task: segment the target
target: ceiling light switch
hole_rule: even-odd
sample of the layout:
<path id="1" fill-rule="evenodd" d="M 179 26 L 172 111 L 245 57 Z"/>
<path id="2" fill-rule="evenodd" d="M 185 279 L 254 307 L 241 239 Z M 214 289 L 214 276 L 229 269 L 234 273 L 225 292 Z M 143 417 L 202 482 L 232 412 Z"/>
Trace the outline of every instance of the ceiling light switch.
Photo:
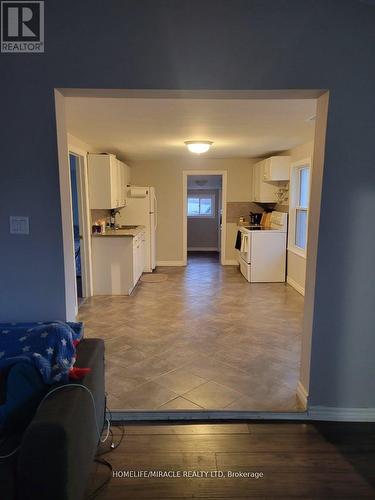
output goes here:
<path id="1" fill-rule="evenodd" d="M 9 220 L 10 222 L 10 234 L 29 235 L 29 217 L 27 216 L 10 216 Z"/>

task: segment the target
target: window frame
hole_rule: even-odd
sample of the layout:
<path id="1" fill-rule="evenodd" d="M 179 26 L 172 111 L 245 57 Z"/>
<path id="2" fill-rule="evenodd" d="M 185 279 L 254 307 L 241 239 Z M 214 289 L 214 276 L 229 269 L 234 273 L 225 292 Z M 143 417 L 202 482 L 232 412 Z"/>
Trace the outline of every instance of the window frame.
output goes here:
<path id="1" fill-rule="evenodd" d="M 288 250 L 306 259 L 307 246 L 308 244 L 308 227 L 310 206 L 311 184 L 311 175 L 312 171 L 311 166 L 312 165 L 311 158 L 307 158 L 292 164 L 290 168 L 290 177 L 289 196 L 290 200 L 289 207 L 289 223 L 288 246 Z M 306 212 L 306 244 L 305 248 L 299 247 L 296 243 L 297 215 L 298 212 Z M 308 189 L 308 200 L 307 207 L 300 205 L 301 171 L 307 168 L 309 172 Z"/>
<path id="2" fill-rule="evenodd" d="M 215 193 L 207 192 L 208 191 L 196 192 L 200 190 L 193 191 L 187 193 L 186 212 L 187 218 L 196 219 L 202 218 L 203 219 L 212 219 L 216 218 L 216 212 Z M 207 215 L 199 213 L 198 215 L 189 214 L 188 209 L 189 211 L 189 198 L 199 198 L 199 204 L 201 199 L 206 198 L 210 198 L 211 200 L 212 213 Z"/>

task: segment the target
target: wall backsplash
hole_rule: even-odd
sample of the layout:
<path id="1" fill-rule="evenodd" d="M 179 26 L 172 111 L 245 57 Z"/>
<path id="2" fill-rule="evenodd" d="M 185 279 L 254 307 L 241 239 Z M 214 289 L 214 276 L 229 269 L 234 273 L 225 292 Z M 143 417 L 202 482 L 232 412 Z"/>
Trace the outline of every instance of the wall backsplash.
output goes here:
<path id="1" fill-rule="evenodd" d="M 280 212 L 283 212 L 288 213 L 289 209 L 289 205 L 281 204 L 276 204 L 275 208 L 273 209 Z"/>
<path id="2" fill-rule="evenodd" d="M 91 225 L 93 225 L 96 220 L 105 218 L 108 219 L 109 219 L 110 215 L 110 210 L 104 209 L 91 209 Z"/>
<path id="3" fill-rule="evenodd" d="M 237 223 L 240 217 L 244 217 L 246 221 L 248 221 L 250 212 L 261 212 L 264 210 L 260 206 L 255 203 L 251 202 L 227 202 L 227 223 Z"/>
<path id="4" fill-rule="evenodd" d="M 240 217 L 244 217 L 246 221 L 248 221 L 250 212 L 260 213 L 264 211 L 264 207 L 253 202 L 227 202 L 227 223 L 237 223 Z M 288 212 L 289 206 L 285 204 L 276 204 L 273 209 L 282 212 Z"/>

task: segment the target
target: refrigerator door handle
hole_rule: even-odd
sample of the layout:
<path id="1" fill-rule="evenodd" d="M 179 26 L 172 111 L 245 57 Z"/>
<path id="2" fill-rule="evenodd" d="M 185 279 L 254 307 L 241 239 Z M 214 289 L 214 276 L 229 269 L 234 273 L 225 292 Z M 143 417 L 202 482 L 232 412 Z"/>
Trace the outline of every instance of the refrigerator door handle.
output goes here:
<path id="1" fill-rule="evenodd" d="M 155 194 L 153 195 L 154 197 L 154 210 L 155 226 L 155 230 L 157 229 L 158 221 L 158 217 L 157 204 L 157 200 Z"/>

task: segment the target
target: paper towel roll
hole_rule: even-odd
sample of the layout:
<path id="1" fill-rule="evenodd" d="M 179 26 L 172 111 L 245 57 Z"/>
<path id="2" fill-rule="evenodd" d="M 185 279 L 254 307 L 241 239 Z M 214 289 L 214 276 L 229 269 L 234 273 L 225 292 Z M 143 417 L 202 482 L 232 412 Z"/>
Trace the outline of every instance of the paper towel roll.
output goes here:
<path id="1" fill-rule="evenodd" d="M 148 189 L 146 188 L 140 188 L 132 187 L 134 188 L 130 188 L 129 195 L 133 198 L 143 198 L 147 196 Z"/>

